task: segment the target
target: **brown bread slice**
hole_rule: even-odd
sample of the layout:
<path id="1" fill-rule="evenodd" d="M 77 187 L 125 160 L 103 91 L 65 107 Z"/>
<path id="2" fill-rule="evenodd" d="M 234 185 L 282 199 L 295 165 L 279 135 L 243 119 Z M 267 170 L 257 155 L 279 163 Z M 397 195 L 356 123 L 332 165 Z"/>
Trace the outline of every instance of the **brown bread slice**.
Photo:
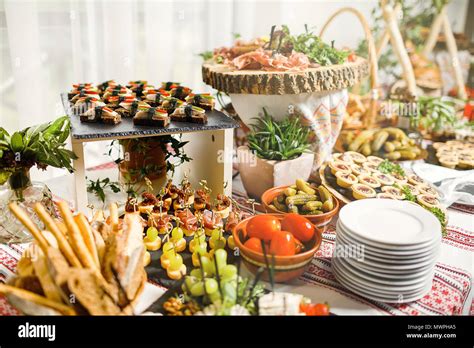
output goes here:
<path id="1" fill-rule="evenodd" d="M 88 269 L 71 268 L 67 284 L 70 291 L 87 311 L 91 315 L 117 315 L 121 313 L 121 309 L 117 305 L 115 301 L 109 296 L 107 291 L 104 288 L 103 284 L 92 270 Z"/>

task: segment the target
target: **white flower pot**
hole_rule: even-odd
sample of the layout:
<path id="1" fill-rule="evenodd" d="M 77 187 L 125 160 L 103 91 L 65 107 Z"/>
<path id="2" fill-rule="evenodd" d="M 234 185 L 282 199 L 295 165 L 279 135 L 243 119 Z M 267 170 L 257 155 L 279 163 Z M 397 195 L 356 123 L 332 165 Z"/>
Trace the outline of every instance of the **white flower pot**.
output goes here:
<path id="1" fill-rule="evenodd" d="M 263 117 L 263 107 L 278 121 L 282 120 L 290 114 L 296 114 L 300 116 L 303 123 L 311 128 L 311 149 L 314 153 L 314 160 L 313 171 L 317 171 L 321 164 L 329 158 L 333 147 L 340 133 L 348 99 L 347 89 L 325 92 L 317 92 L 296 94 L 274 95 L 248 94 L 230 94 L 233 106 L 241 119 L 247 125 L 254 123 L 253 118 Z"/>
<path id="2" fill-rule="evenodd" d="M 286 185 L 291 185 L 295 183 L 296 179 L 300 178 L 307 181 L 311 173 L 314 159 L 314 153 L 305 153 L 295 159 L 283 161 L 268 160 L 262 159 L 252 153 L 247 146 L 241 146 L 237 149 L 238 161 L 238 166 L 244 188 L 245 188 L 249 197 L 259 199 L 264 192 L 272 187 Z"/>

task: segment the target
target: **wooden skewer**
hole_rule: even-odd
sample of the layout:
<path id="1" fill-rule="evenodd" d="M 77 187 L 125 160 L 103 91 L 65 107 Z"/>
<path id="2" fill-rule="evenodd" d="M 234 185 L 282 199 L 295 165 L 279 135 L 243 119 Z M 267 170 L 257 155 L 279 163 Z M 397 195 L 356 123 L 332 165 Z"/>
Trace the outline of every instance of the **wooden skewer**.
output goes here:
<path id="1" fill-rule="evenodd" d="M 85 243 L 83 239 L 79 228 L 75 222 L 72 214 L 67 203 L 63 201 L 59 201 L 58 205 L 61 215 L 66 225 L 68 230 L 69 238 L 71 244 L 74 250 L 80 261 L 84 267 L 94 269 L 98 269 L 91 254 L 87 248 Z"/>
<path id="2" fill-rule="evenodd" d="M 56 224 L 52 218 L 46 211 L 41 203 L 36 203 L 34 207 L 36 212 L 47 228 L 55 237 L 58 243 L 59 248 L 66 258 L 70 264 L 74 267 L 82 267 L 81 263 L 75 254 L 71 246 L 61 230 Z"/>
<path id="3" fill-rule="evenodd" d="M 18 206 L 15 202 L 10 202 L 9 207 L 12 212 L 17 218 L 30 232 L 33 236 L 37 242 L 39 246 L 45 255 L 47 255 L 48 243 L 47 241 L 38 228 L 33 222 L 23 209 Z"/>

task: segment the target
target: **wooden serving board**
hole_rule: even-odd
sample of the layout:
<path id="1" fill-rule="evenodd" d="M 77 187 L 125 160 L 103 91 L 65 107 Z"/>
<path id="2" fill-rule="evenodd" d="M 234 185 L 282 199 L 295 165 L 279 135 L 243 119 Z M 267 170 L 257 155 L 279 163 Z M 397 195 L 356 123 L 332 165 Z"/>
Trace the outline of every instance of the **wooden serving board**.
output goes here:
<path id="1" fill-rule="evenodd" d="M 309 68 L 303 71 L 276 71 L 254 70 L 237 70 L 225 64 L 219 64 L 212 62 L 205 62 L 202 67 L 203 81 L 207 84 L 220 91 L 231 94 L 254 94 L 273 95 L 296 94 L 338 90 L 344 89 L 353 86 L 369 74 L 369 64 L 367 60 L 358 56 L 355 61 L 337 65 L 325 66 L 314 68 Z"/>

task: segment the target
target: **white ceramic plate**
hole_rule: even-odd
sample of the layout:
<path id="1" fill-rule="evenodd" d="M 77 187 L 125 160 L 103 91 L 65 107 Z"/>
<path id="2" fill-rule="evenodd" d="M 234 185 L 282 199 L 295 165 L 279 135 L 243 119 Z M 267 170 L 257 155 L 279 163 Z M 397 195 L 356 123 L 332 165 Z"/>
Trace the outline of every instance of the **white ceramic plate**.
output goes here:
<path id="1" fill-rule="evenodd" d="M 350 230 L 343 225 L 339 219 L 336 225 L 336 230 L 342 230 L 344 234 L 350 237 L 355 241 L 368 246 L 376 248 L 383 252 L 384 251 L 402 251 L 413 252 L 420 251 L 440 242 L 441 240 L 441 233 L 436 237 L 434 239 L 427 242 L 416 245 L 408 245 L 398 246 L 382 243 L 372 241 L 366 238 L 360 236 Z"/>
<path id="2" fill-rule="evenodd" d="M 428 247 L 424 249 L 416 250 L 403 251 L 397 250 L 392 251 L 390 250 L 384 250 L 374 247 L 368 245 L 355 240 L 350 236 L 349 236 L 341 229 L 336 230 L 336 240 L 338 238 L 346 244 L 355 248 L 359 247 L 363 247 L 364 253 L 367 253 L 367 255 L 374 257 L 391 259 L 396 260 L 402 259 L 404 260 L 413 259 L 417 259 L 429 256 L 433 253 L 433 250 L 439 249 L 439 241 L 432 246 Z"/>
<path id="3" fill-rule="evenodd" d="M 349 264 L 343 259 L 333 258 L 333 260 L 335 259 L 337 265 L 342 267 L 344 271 L 353 275 L 357 279 L 363 281 L 368 284 L 377 284 L 382 286 L 386 286 L 391 288 L 399 287 L 405 289 L 405 285 L 407 287 L 417 288 L 418 285 L 424 283 L 426 280 L 427 276 L 419 278 L 409 279 L 394 279 L 389 276 L 381 277 L 383 276 L 375 276 L 368 274 L 368 273 Z"/>
<path id="4" fill-rule="evenodd" d="M 433 262 L 426 266 L 414 269 L 401 271 L 397 269 L 393 272 L 394 269 L 388 269 L 381 267 L 372 267 L 371 265 L 358 261 L 354 259 L 347 258 L 344 262 L 348 263 L 354 267 L 359 269 L 372 275 L 390 278 L 393 279 L 410 279 L 422 277 L 428 273 L 433 269 Z"/>
<path id="5" fill-rule="evenodd" d="M 431 282 L 433 277 L 426 277 L 425 281 L 414 286 L 396 287 L 386 286 L 382 286 L 377 284 L 367 283 L 362 280 L 355 277 L 344 269 L 338 262 L 334 266 L 337 272 L 355 287 L 357 287 L 364 291 L 371 292 L 375 292 L 380 295 L 393 296 L 413 294 L 417 293 L 423 290 L 427 286 L 427 282 Z"/>
<path id="6" fill-rule="evenodd" d="M 425 209 L 415 204 L 403 201 L 395 200 L 365 199 L 351 202 L 346 205 L 340 210 L 339 217 L 340 222 L 346 229 L 351 231 L 352 235 L 356 235 L 371 241 L 381 243 L 397 246 L 406 246 L 427 243 L 441 237 L 441 225 L 435 216 Z"/>
<path id="7" fill-rule="evenodd" d="M 382 262 L 388 265 L 399 265 L 419 263 L 432 258 L 435 253 L 439 250 L 439 247 L 426 251 L 422 253 L 410 255 L 390 255 L 385 253 L 381 253 L 370 248 L 366 246 L 357 249 L 353 246 L 358 246 L 359 244 L 348 241 L 347 237 L 346 237 L 339 233 L 336 238 L 336 247 L 342 247 L 343 252 L 347 247 L 349 251 L 350 250 L 356 250 L 360 253 L 354 256 L 361 256 L 365 259 L 376 262 Z"/>
<path id="8" fill-rule="evenodd" d="M 337 280 L 345 287 L 356 294 L 371 300 L 382 302 L 391 303 L 406 303 L 418 300 L 423 297 L 431 290 L 432 284 L 427 285 L 427 287 L 418 293 L 411 296 L 402 296 L 404 297 L 396 296 L 386 296 L 382 295 L 382 296 L 362 290 L 356 287 L 349 282 L 343 277 L 341 277 L 337 271 L 334 274 Z"/>

